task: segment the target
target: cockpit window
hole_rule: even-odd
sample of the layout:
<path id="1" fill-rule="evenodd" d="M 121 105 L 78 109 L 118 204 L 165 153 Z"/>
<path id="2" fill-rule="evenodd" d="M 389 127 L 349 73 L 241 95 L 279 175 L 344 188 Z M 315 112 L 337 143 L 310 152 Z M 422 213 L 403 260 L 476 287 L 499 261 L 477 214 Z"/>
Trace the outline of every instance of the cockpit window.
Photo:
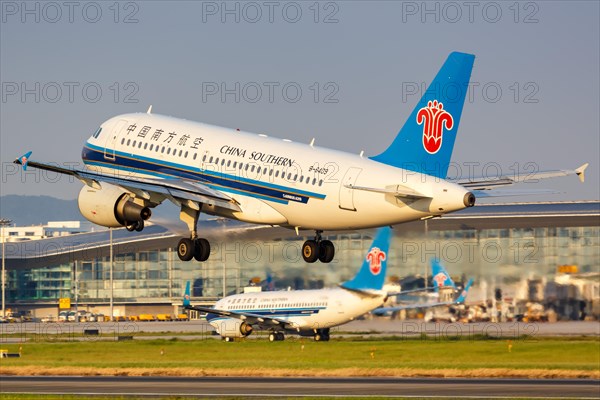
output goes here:
<path id="1" fill-rule="evenodd" d="M 98 137 L 100 134 L 102 130 L 101 126 L 100 128 L 98 128 L 96 132 L 93 134 L 93 138 L 98 138 Z"/>

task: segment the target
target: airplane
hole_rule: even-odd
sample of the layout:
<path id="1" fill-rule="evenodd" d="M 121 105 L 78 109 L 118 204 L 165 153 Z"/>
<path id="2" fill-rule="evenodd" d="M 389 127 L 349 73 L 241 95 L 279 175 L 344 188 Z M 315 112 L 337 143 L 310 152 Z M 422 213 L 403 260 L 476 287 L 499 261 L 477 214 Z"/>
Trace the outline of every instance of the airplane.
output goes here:
<path id="1" fill-rule="evenodd" d="M 314 143 L 304 144 L 176 118 L 152 113 L 152 106 L 144 113 L 118 115 L 104 122 L 85 143 L 82 152 L 85 169 L 81 170 L 31 160 L 31 150 L 14 161 L 25 169 L 29 166 L 72 176 L 85 183 L 78 197 L 79 210 L 86 219 L 101 226 L 141 231 L 152 214 L 151 209 L 168 199 L 180 209 L 180 219 L 187 224 L 190 234 L 178 242 L 177 255 L 183 261 L 206 261 L 210 254 L 210 242 L 197 234 L 200 212 L 246 222 L 294 229 L 298 236 L 300 230 L 315 231 L 315 236 L 302 244 L 302 256 L 307 263 L 332 261 L 335 253 L 333 242 L 322 238 L 322 232 L 374 228 L 437 217 L 475 205 L 476 197 L 491 197 L 491 189 L 525 181 L 576 174 L 583 181 L 586 164 L 574 170 L 543 171 L 522 176 L 449 179 L 447 174 L 475 56 L 454 51 L 449 56 L 391 144 L 380 154 L 370 157 L 317 147 Z M 496 191 L 497 196 L 528 194 L 514 191 Z"/>
<path id="2" fill-rule="evenodd" d="M 283 341 L 286 333 L 290 333 L 313 337 L 315 341 L 328 341 L 330 337 L 330 328 L 346 323 L 384 304 L 388 296 L 387 292 L 382 290 L 386 274 L 390 242 L 392 234 L 391 227 L 383 227 L 378 230 L 357 274 L 350 280 L 342 283 L 339 287 L 311 290 L 255 292 L 231 295 L 219 300 L 213 308 L 192 306 L 190 302 L 190 282 L 187 283 L 183 303 L 184 308 L 206 313 L 206 319 L 227 342 L 250 335 L 256 329 L 270 331 L 269 341 Z"/>
<path id="3" fill-rule="evenodd" d="M 429 287 L 397 292 L 395 293 L 388 293 L 389 297 L 398 296 L 420 292 L 426 292 L 430 290 L 434 290 L 436 294 L 437 300 L 432 302 L 414 302 L 407 304 L 379 307 L 370 313 L 377 316 L 385 316 L 402 310 L 432 308 L 463 304 L 474 281 L 472 277 L 460 292 L 456 295 L 454 299 L 444 301 L 441 296 L 442 292 L 446 290 L 456 291 L 457 287 L 447 271 L 437 258 L 433 258 L 431 261 L 433 287 Z"/>

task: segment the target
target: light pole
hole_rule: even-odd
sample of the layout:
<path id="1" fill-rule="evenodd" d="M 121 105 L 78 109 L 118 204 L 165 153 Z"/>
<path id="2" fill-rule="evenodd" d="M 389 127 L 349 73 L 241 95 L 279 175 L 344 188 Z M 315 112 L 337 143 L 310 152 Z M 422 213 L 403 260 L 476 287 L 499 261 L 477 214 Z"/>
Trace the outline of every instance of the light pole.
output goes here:
<path id="1" fill-rule="evenodd" d="M 2 289 L 1 287 L 2 305 L 1 303 L 2 309 L 2 316 L 3 320 L 6 316 L 5 311 L 5 286 L 6 282 L 5 271 L 5 226 L 9 225 L 13 221 L 6 219 L 0 219 L 1 232 L 2 244 L 2 258 L 1 279 L 1 283 Z"/>
<path id="2" fill-rule="evenodd" d="M 113 271 L 114 265 L 113 242 L 113 229 L 109 227 L 109 236 L 110 258 L 110 320 L 112 323 L 114 314 L 113 291 Z"/>

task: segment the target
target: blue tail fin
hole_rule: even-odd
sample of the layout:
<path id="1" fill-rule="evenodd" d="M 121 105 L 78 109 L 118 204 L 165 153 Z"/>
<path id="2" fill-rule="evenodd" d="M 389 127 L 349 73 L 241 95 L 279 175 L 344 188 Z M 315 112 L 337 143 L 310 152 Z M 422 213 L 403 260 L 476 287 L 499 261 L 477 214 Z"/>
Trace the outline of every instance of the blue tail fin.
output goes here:
<path id="1" fill-rule="evenodd" d="M 464 302 L 473 283 L 473 278 L 471 278 L 465 286 L 465 287 L 458 298 L 455 301 L 455 303 L 460 304 Z"/>
<path id="2" fill-rule="evenodd" d="M 392 231 L 390 227 L 384 227 L 379 229 L 358 273 L 352 280 L 345 282 L 341 285 L 344 288 L 352 290 L 381 290 L 384 284 L 387 268 L 387 263 L 389 256 L 389 248 L 392 235 Z"/>
<path id="3" fill-rule="evenodd" d="M 191 294 L 190 289 L 190 281 L 187 281 L 183 299 L 183 307 L 189 307 L 190 305 Z"/>
<path id="4" fill-rule="evenodd" d="M 440 287 L 449 287 L 456 288 L 454 281 L 451 278 L 449 274 L 446 269 L 442 266 L 438 258 L 433 258 L 431 261 L 431 265 L 433 285 L 437 293 Z"/>
<path id="5" fill-rule="evenodd" d="M 376 161 L 393 166 L 442 178 L 446 178 L 448 168 L 457 133 L 475 56 L 463 53 L 453 52 L 449 56 L 428 88 L 421 98 L 391 145 L 383 153 L 370 158 Z"/>

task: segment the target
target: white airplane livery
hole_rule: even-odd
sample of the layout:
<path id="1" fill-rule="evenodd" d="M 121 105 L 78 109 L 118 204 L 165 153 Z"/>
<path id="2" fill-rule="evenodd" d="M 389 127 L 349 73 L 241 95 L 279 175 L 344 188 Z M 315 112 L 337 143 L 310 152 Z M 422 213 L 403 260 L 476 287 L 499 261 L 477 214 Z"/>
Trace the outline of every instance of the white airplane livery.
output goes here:
<path id="1" fill-rule="evenodd" d="M 213 308 L 195 307 L 190 305 L 190 290 L 188 281 L 183 304 L 185 308 L 207 313 L 206 319 L 226 341 L 250 335 L 255 329 L 270 331 L 269 341 L 284 340 L 285 332 L 308 336 L 313 336 L 316 341 L 328 341 L 331 327 L 341 325 L 383 305 L 388 296 L 387 292 L 382 290 L 387 270 L 388 255 L 392 232 L 391 228 L 384 227 L 379 229 L 359 271 L 354 278 L 335 288 L 313 290 L 281 291 L 235 294 L 219 300 Z"/>
<path id="2" fill-rule="evenodd" d="M 457 52 L 451 53 L 390 146 L 379 155 L 367 157 L 289 141 L 155 114 L 149 108 L 147 113 L 119 115 L 104 122 L 86 142 L 81 153 L 86 170 L 70 169 L 31 160 L 31 151 L 14 161 L 26 167 L 34 167 L 74 176 L 84 183 L 78 201 L 81 214 L 93 223 L 108 227 L 122 227 L 140 231 L 151 216 L 151 209 L 168 200 L 180 207 L 180 218 L 188 225 L 190 236 L 180 240 L 177 249 L 179 259 L 205 261 L 210 255 L 210 243 L 196 233 L 200 212 L 258 224 L 277 225 L 297 230 L 311 230 L 315 232 L 314 240 L 305 241 L 302 251 L 305 262 L 330 262 L 334 257 L 334 246 L 330 241 L 322 239 L 321 232 L 329 230 L 351 230 L 384 226 L 434 217 L 473 206 L 477 197 L 489 196 L 489 189 L 525 180 L 577 174 L 582 179 L 586 164 L 575 170 L 545 171 L 519 178 L 499 177 L 453 181 L 446 178 L 475 56 Z"/>

